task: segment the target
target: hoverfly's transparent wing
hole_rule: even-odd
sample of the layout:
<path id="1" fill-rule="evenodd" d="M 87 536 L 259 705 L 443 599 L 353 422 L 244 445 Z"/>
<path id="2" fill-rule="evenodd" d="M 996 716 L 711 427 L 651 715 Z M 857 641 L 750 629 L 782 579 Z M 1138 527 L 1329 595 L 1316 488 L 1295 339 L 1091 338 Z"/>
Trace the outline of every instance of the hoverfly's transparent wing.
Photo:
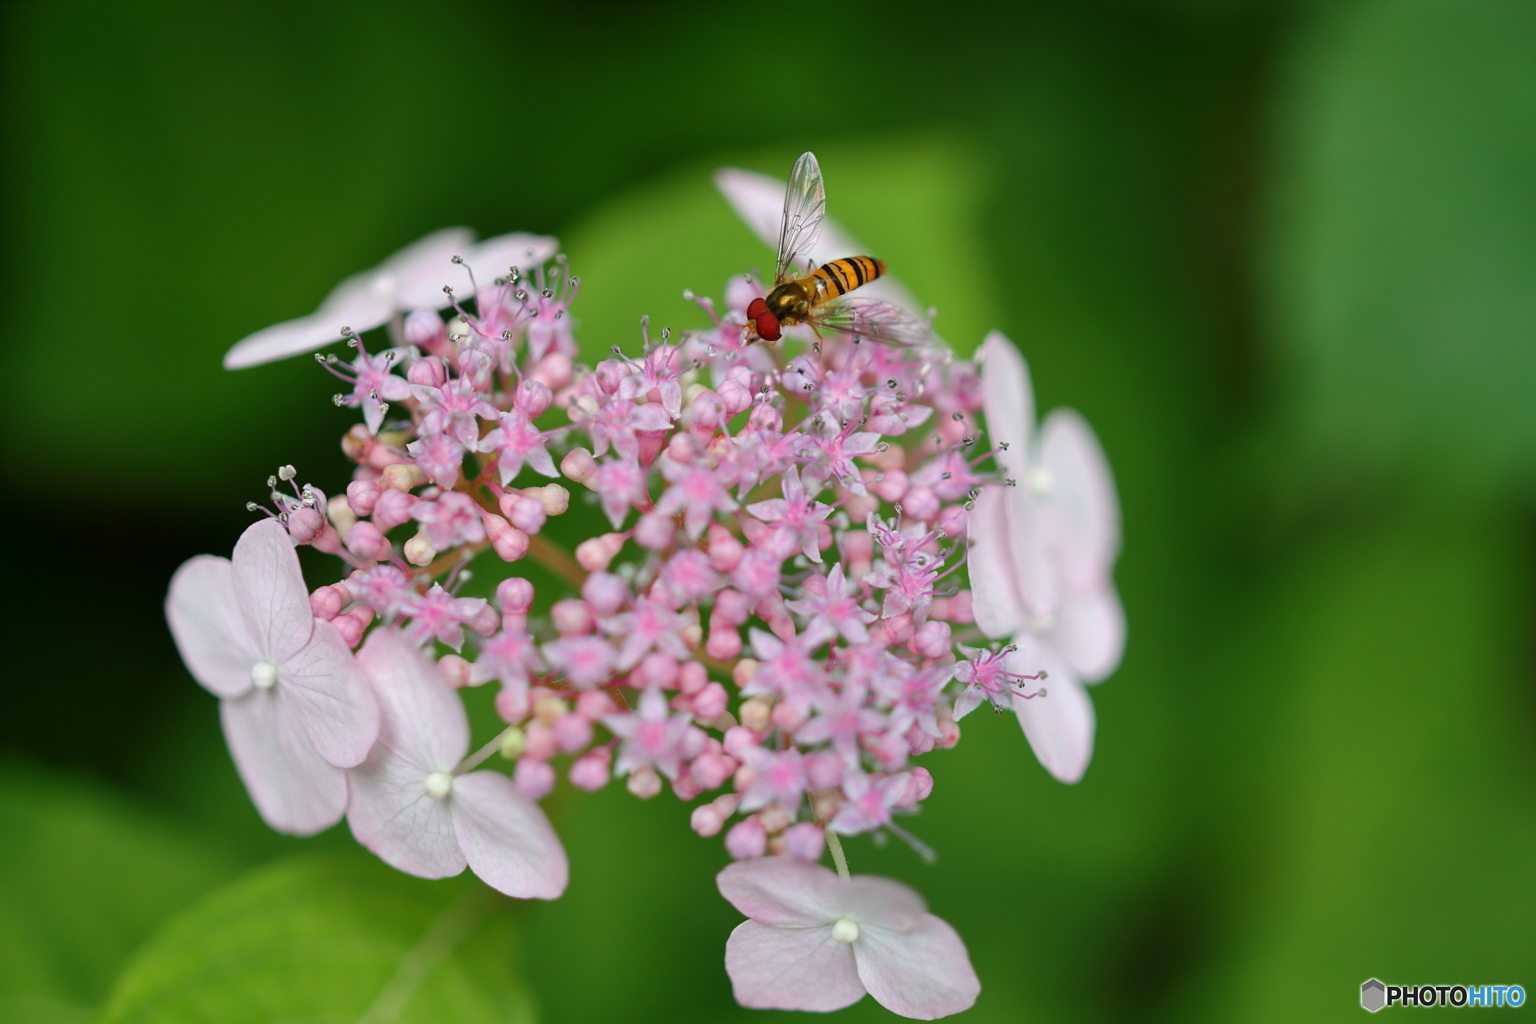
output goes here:
<path id="1" fill-rule="evenodd" d="M 937 338 L 929 322 L 900 307 L 881 300 L 865 298 L 850 298 L 815 311 L 807 321 L 811 326 L 851 336 L 858 340 L 863 339 L 904 346 L 923 346 L 936 342 Z"/>
<path id="2" fill-rule="evenodd" d="M 825 191 L 819 166 L 813 154 L 807 151 L 795 163 L 786 189 L 778 243 L 775 284 L 785 281 L 791 266 L 808 264 L 810 253 L 820 235 L 825 213 Z"/>

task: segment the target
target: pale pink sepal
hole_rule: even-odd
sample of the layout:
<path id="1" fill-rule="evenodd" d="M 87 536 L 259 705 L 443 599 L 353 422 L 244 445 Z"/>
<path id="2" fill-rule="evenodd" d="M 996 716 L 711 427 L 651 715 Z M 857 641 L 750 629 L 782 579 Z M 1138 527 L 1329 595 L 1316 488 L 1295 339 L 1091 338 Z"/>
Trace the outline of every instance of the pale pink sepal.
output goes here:
<path id="1" fill-rule="evenodd" d="M 1095 729 L 1095 714 L 1091 699 L 1068 663 L 1046 644 L 1026 634 L 1014 638 L 1021 650 L 1010 656 L 1008 666 L 1011 671 L 1032 674 L 1044 668 L 1049 677 L 1041 683 L 1025 683 L 1022 688 L 1034 691 L 1044 687 L 1047 696 L 1027 699 L 1015 695 L 1013 704 L 1022 729 L 1041 765 L 1062 783 L 1075 783 L 1081 779 L 1092 757 Z"/>
<path id="2" fill-rule="evenodd" d="M 987 637 L 1004 637 L 1018 631 L 1025 623 L 1025 610 L 1019 597 L 1013 574 L 1012 544 L 1008 527 L 1008 493 L 999 486 L 986 486 L 976 498 L 968 523 L 970 548 L 967 561 L 972 593 L 972 609 L 976 624 Z"/>
<path id="3" fill-rule="evenodd" d="M 278 691 L 252 688 L 245 696 L 220 702 L 221 724 L 238 772 L 263 820 L 277 831 L 300 836 L 315 834 L 339 821 L 347 805 L 347 785 L 345 771 L 325 761 L 298 723 Z"/>
<path id="4" fill-rule="evenodd" d="M 421 877 L 436 878 L 458 874 L 467 865 L 489 885 L 513 897 L 551 899 L 563 893 L 569 875 L 566 854 L 541 809 L 518 793 L 508 777 L 490 771 L 472 772 L 452 779 L 450 792 L 438 799 L 428 793 L 425 782 L 434 772 L 451 773 L 469 749 L 468 719 L 457 693 L 443 683 L 432 662 L 395 627 L 375 629 L 359 652 L 357 661 L 378 692 L 381 711 L 380 740 L 366 761 L 350 772 L 351 798 L 346 816 L 357 840 L 394 867 Z"/>
<path id="5" fill-rule="evenodd" d="M 1093 430 L 1080 414 L 1070 409 L 1056 409 L 1046 416 L 1041 429 L 1039 460 L 1050 482 L 1048 526 L 1068 585 L 1083 589 L 1103 586 L 1120 549 L 1120 515 L 1114 482 L 1108 461 Z"/>
<path id="6" fill-rule="evenodd" d="M 173 575 L 166 603 L 167 620 L 180 653 L 191 675 L 208 690 L 223 698 L 237 697 L 252 688 L 251 668 L 264 658 L 251 635 L 236 596 L 233 567 L 228 559 L 202 554 L 186 561 Z"/>
<path id="7" fill-rule="evenodd" d="M 751 919 L 737 928 L 727 942 L 726 964 L 738 1002 L 746 1006 L 825 1011 L 851 1004 L 865 989 L 890 1011 L 918 1019 L 931 1019 L 959 1012 L 972 1006 L 981 988 L 961 939 L 946 923 L 928 913 L 918 894 L 893 880 L 864 876 L 844 880 L 820 865 L 773 857 L 732 863 L 716 879 L 722 894 Z M 835 925 L 844 917 L 857 924 L 858 936 L 850 943 L 833 937 Z"/>

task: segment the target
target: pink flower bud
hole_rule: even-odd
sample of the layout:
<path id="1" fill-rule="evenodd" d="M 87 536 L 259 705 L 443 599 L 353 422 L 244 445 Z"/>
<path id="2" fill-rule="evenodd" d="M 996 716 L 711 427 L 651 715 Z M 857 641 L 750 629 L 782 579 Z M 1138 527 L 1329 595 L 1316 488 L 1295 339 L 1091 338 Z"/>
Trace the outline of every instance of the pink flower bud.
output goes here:
<path id="1" fill-rule="evenodd" d="M 695 759 L 689 767 L 689 773 L 694 782 L 704 790 L 714 789 L 724 784 L 733 774 L 737 766 L 734 760 L 724 755 L 706 752 Z"/>
<path id="2" fill-rule="evenodd" d="M 738 712 L 742 724 L 757 733 L 765 732 L 771 725 L 772 702 L 765 697 L 757 696 L 742 702 Z"/>
<path id="3" fill-rule="evenodd" d="M 825 843 L 824 833 L 821 827 L 811 822 L 803 822 L 789 826 L 782 834 L 785 852 L 795 859 L 811 863 L 819 862 L 823 854 Z"/>
<path id="4" fill-rule="evenodd" d="M 629 596 L 628 586 L 620 576 L 601 571 L 591 572 L 582 585 L 581 592 L 584 599 L 601 615 L 612 615 L 624 605 Z"/>
<path id="5" fill-rule="evenodd" d="M 723 742 L 723 748 L 726 754 L 738 761 L 746 760 L 747 752 L 759 746 L 759 736 L 752 729 L 745 726 L 738 725 L 732 727 L 726 731 Z M 838 778 L 834 785 L 841 781 L 841 773 Z"/>
<path id="6" fill-rule="evenodd" d="M 751 788 L 759 778 L 759 773 L 748 765 L 742 764 L 733 776 L 733 785 L 738 793 L 743 793 Z"/>
<path id="7" fill-rule="evenodd" d="M 841 547 L 844 558 L 849 562 L 849 576 L 856 579 L 869 571 L 872 564 L 874 541 L 872 536 L 865 530 L 849 530 L 843 535 Z"/>
<path id="8" fill-rule="evenodd" d="M 608 533 L 581 542 L 577 547 L 575 554 L 578 563 L 589 572 L 603 571 L 622 548 L 625 539 L 622 534 Z"/>
<path id="9" fill-rule="evenodd" d="M 440 359 L 434 356 L 429 356 L 415 362 L 407 369 L 406 378 L 411 384 L 431 388 L 441 388 L 446 381 L 446 373 L 444 365 Z"/>
<path id="10" fill-rule="evenodd" d="M 683 773 L 671 781 L 674 794 L 682 801 L 690 801 L 699 795 L 704 790 L 689 774 Z"/>
<path id="11" fill-rule="evenodd" d="M 705 651 L 710 657 L 721 660 L 728 660 L 738 655 L 742 649 L 742 639 L 737 629 L 730 626 L 722 626 L 717 628 L 712 627 L 705 645 Z"/>
<path id="12" fill-rule="evenodd" d="M 941 510 L 940 500 L 930 487 L 913 487 L 908 490 L 905 497 L 901 499 L 904 513 L 924 522 L 931 522 L 938 517 Z"/>
<path id="13" fill-rule="evenodd" d="M 536 801 L 542 799 L 555 787 L 555 773 L 553 768 L 545 762 L 528 756 L 518 758 L 513 780 L 518 791 L 527 799 Z"/>
<path id="14" fill-rule="evenodd" d="M 733 417 L 747 410 L 752 405 L 752 394 L 749 388 L 745 386 L 738 380 L 728 379 L 722 383 L 716 392 L 728 417 Z"/>
<path id="15" fill-rule="evenodd" d="M 945 507 L 939 515 L 937 526 L 949 537 L 962 538 L 967 535 L 970 513 L 961 505 L 951 505 Z"/>
<path id="16" fill-rule="evenodd" d="M 301 543 L 308 543 L 321 533 L 327 523 L 324 517 L 317 509 L 302 506 L 289 514 L 286 526 L 291 536 Z"/>
<path id="17" fill-rule="evenodd" d="M 915 791 L 914 804 L 926 799 L 932 793 L 934 782 L 931 774 L 928 769 L 919 766 L 909 770 L 912 780 L 910 784 Z"/>
<path id="18" fill-rule="evenodd" d="M 864 470 L 863 475 L 867 489 L 880 498 L 888 502 L 898 502 L 903 500 L 908 488 L 908 482 L 906 474 L 898 468 L 884 471 Z"/>
<path id="19" fill-rule="evenodd" d="M 321 586 L 310 594 L 310 604 L 311 612 L 315 617 L 328 621 L 334 619 L 341 611 L 345 603 L 340 592 L 333 586 Z"/>
<path id="20" fill-rule="evenodd" d="M 709 681 L 706 670 L 703 665 L 696 661 L 688 661 L 681 666 L 678 673 L 677 686 L 684 695 L 693 695 L 703 689 Z"/>
<path id="21" fill-rule="evenodd" d="M 614 359 L 609 359 L 599 362 L 593 371 L 593 376 L 601 390 L 606 394 L 610 395 L 616 393 L 621 382 L 632 373 L 631 368 L 627 363 Z"/>
<path id="22" fill-rule="evenodd" d="M 461 688 L 469 684 L 471 673 L 471 664 L 460 656 L 453 654 L 447 654 L 437 662 L 437 669 L 445 684 L 453 689 Z"/>
<path id="23" fill-rule="evenodd" d="M 586 791 L 597 791 L 606 786 L 610 780 L 610 753 L 607 747 L 601 747 L 578 758 L 572 765 L 569 772 L 569 777 L 572 784 Z"/>
<path id="24" fill-rule="evenodd" d="M 738 688 L 743 687 L 755 676 L 760 666 L 759 662 L 751 658 L 741 658 L 732 668 L 732 678 Z"/>
<path id="25" fill-rule="evenodd" d="M 554 399 L 551 388 L 540 380 L 526 379 L 518 386 L 514 400 L 518 408 L 526 414 L 529 419 L 536 419 L 548 409 Z"/>
<path id="26" fill-rule="evenodd" d="M 526 555 L 529 545 L 529 539 L 526 533 L 514 527 L 509 526 L 492 540 L 492 547 L 498 557 L 507 562 L 514 562 L 520 560 Z"/>
<path id="27" fill-rule="evenodd" d="M 802 766 L 811 789 L 816 790 L 830 789 L 841 784 L 844 776 L 845 765 L 840 756 L 830 752 L 822 751 L 806 755 Z"/>
<path id="28" fill-rule="evenodd" d="M 676 462 L 685 464 L 690 463 L 697 454 L 697 448 L 692 437 L 684 432 L 679 431 L 671 436 L 666 447 L 666 451 L 669 458 Z"/>
<path id="29" fill-rule="evenodd" d="M 348 534 L 345 543 L 346 548 L 360 558 L 367 560 L 381 560 L 387 558 L 392 549 L 389 541 L 374 523 L 367 521 L 359 521 Z"/>
<path id="30" fill-rule="evenodd" d="M 363 634 L 372 615 L 371 610 L 365 615 L 362 611 L 338 615 L 330 622 L 350 648 L 355 648 L 362 638 Z"/>
<path id="31" fill-rule="evenodd" d="M 380 493 L 380 489 L 375 481 L 365 480 L 355 480 L 347 485 L 346 499 L 350 508 L 359 517 L 370 516 L 373 512 Z"/>
<path id="32" fill-rule="evenodd" d="M 883 733 L 869 749 L 881 767 L 893 771 L 898 770 L 905 766 L 909 750 L 903 736 L 894 732 Z"/>
<path id="33" fill-rule="evenodd" d="M 694 716 L 702 721 L 711 721 L 718 718 L 726 711 L 728 700 L 728 693 L 719 682 L 710 682 L 697 694 L 692 698 L 691 709 Z"/>
<path id="34" fill-rule="evenodd" d="M 597 721 L 606 715 L 617 713 L 617 706 L 609 695 L 601 690 L 587 690 L 581 692 L 577 699 L 576 712 L 589 720 Z"/>
<path id="35" fill-rule="evenodd" d="M 670 689 L 676 684 L 679 671 L 678 663 L 670 656 L 660 652 L 652 652 L 644 657 L 638 666 L 638 670 L 642 683 L 642 688 L 655 687 Z"/>
<path id="36" fill-rule="evenodd" d="M 914 652 L 929 658 L 940 658 L 949 652 L 951 647 L 951 631 L 948 623 L 931 619 L 922 623 L 907 643 Z"/>
<path id="37" fill-rule="evenodd" d="M 497 713 L 502 720 L 512 724 L 525 720 L 529 713 L 529 699 L 525 687 L 509 687 L 504 685 L 497 693 L 495 703 Z"/>
<path id="38" fill-rule="evenodd" d="M 501 581 L 497 586 L 494 599 L 504 612 L 527 614 L 534 602 L 534 587 L 526 578 L 510 577 Z"/>
<path id="39" fill-rule="evenodd" d="M 740 563 L 744 550 L 743 545 L 732 533 L 719 523 L 713 523 L 709 528 L 707 534 L 708 553 L 711 564 L 717 571 L 728 572 L 735 569 Z"/>
<path id="40" fill-rule="evenodd" d="M 528 375 L 529 379 L 539 381 L 552 390 L 557 391 L 568 386 L 574 378 L 574 367 L 570 357 L 562 353 L 551 353 L 543 358 Z"/>
<path id="41" fill-rule="evenodd" d="M 495 608 L 487 604 L 466 624 L 472 631 L 481 636 L 488 637 L 496 633 L 501 623 L 500 618 Z"/>
<path id="42" fill-rule="evenodd" d="M 626 789 L 633 795 L 640 799 L 649 799 L 660 793 L 662 788 L 662 781 L 655 771 L 647 766 L 638 769 L 631 773 L 626 784 Z"/>
<path id="43" fill-rule="evenodd" d="M 637 544 L 650 550 L 660 551 L 670 547 L 676 538 L 677 526 L 670 517 L 653 512 L 641 516 L 634 532 L 634 539 Z"/>
<path id="44" fill-rule="evenodd" d="M 971 590 L 962 590 L 951 598 L 935 598 L 930 612 L 931 616 L 958 624 L 968 624 L 974 622 Z"/>
<path id="45" fill-rule="evenodd" d="M 775 726 L 786 732 L 792 733 L 798 730 L 807 720 L 808 712 L 798 702 L 786 700 L 779 703 L 775 706 L 771 715 L 771 720 Z"/>
<path id="46" fill-rule="evenodd" d="M 569 490 L 556 483 L 548 483 L 539 488 L 531 488 L 524 492 L 527 496 L 534 497 L 540 502 L 546 516 L 557 516 L 565 513 L 569 507 Z"/>
<path id="47" fill-rule="evenodd" d="M 751 599 L 736 590 L 726 589 L 717 594 L 714 608 L 711 618 L 712 624 L 716 623 L 734 625 L 744 624 L 749 616 L 752 603 Z"/>
<path id="48" fill-rule="evenodd" d="M 384 466 L 379 478 L 379 486 L 381 490 L 395 490 L 406 492 L 426 481 L 425 473 L 417 466 L 410 463 L 394 462 Z"/>
<path id="49" fill-rule="evenodd" d="M 577 713 L 567 713 L 558 718 L 553 727 L 554 736 L 559 749 L 567 753 L 574 753 L 588 746 L 593 739 L 593 728 L 589 719 Z"/>
<path id="50" fill-rule="evenodd" d="M 582 599 L 564 599 L 555 603 L 551 610 L 551 619 L 557 630 L 562 636 L 576 636 L 590 634 L 595 627 L 595 620 L 590 606 Z"/>
<path id="51" fill-rule="evenodd" d="M 595 489 L 598 475 L 598 467 L 590 451 L 581 447 L 572 448 L 563 458 L 560 465 L 563 476 L 591 489 Z"/>
<path id="52" fill-rule="evenodd" d="M 558 752 L 558 744 L 553 729 L 542 722 L 534 721 L 528 727 L 525 733 L 525 758 L 531 758 L 546 762 Z"/>
<path id="53" fill-rule="evenodd" d="M 425 567 L 435 559 L 438 552 L 424 533 L 419 533 L 402 545 L 402 553 L 408 562 L 414 565 Z"/>
<path id="54" fill-rule="evenodd" d="M 748 818 L 736 824 L 726 835 L 725 844 L 727 851 L 733 859 L 740 860 L 752 859 L 763 856 L 766 852 L 767 840 L 765 829 L 755 818 Z"/>
<path id="55" fill-rule="evenodd" d="M 690 826 L 699 836 L 708 837 L 718 834 L 729 816 L 721 812 L 714 804 L 710 803 L 701 805 L 694 809 L 690 817 Z"/>
<path id="56" fill-rule="evenodd" d="M 530 534 L 536 534 L 542 529 L 547 517 L 542 502 L 534 498 L 509 492 L 500 497 L 499 506 L 512 525 Z"/>
<path id="57" fill-rule="evenodd" d="M 373 521 L 379 529 L 387 531 L 411 520 L 413 508 L 420 499 L 402 490 L 396 489 L 386 489 L 381 491 L 375 503 L 373 515 Z"/>

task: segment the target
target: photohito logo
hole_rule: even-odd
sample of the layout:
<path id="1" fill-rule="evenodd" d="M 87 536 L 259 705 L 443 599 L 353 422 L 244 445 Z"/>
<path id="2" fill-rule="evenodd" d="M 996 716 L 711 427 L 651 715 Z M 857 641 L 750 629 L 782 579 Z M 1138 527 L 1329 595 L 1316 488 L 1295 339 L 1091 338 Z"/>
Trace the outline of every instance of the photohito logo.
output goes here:
<path id="1" fill-rule="evenodd" d="M 1467 1007 L 1519 1007 L 1525 1002 L 1525 991 L 1521 985 L 1415 985 L 1406 986 L 1388 985 L 1373 977 L 1361 985 L 1360 998 L 1362 1008 L 1372 1013 L 1393 1005 L 1424 1007 L 1440 1006 Z"/>

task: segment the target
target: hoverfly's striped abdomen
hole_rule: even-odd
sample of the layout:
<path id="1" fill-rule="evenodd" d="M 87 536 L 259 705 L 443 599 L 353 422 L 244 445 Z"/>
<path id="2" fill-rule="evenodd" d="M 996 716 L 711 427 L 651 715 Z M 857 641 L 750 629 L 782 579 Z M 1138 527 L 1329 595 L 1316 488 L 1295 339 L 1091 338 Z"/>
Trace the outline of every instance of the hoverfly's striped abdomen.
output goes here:
<path id="1" fill-rule="evenodd" d="M 847 293 L 882 276 L 885 271 L 885 262 L 867 255 L 837 259 L 824 265 L 815 271 L 812 277 L 816 282 L 817 302 Z"/>

